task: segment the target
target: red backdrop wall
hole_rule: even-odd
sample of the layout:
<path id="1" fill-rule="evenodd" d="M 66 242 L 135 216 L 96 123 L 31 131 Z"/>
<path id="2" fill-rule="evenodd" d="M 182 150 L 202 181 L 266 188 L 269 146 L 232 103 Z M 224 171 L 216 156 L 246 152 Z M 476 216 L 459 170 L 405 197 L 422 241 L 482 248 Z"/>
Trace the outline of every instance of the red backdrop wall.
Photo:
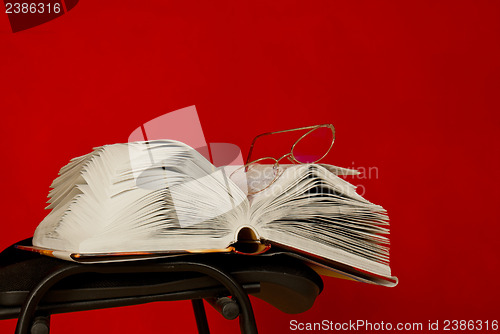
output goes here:
<path id="1" fill-rule="evenodd" d="M 326 162 L 344 167 L 373 168 L 378 174 L 350 180 L 364 188 L 366 198 L 387 208 L 391 219 L 391 264 L 401 283 L 396 288 L 386 288 L 325 277 L 325 289 L 311 310 L 299 315 L 287 315 L 253 298 L 259 330 L 263 333 L 290 332 L 289 320 L 307 322 L 322 321 L 420 322 L 452 320 L 498 320 L 498 240 L 499 166 L 500 3 L 492 1 L 374 1 L 144 1 L 84 0 L 65 15 L 37 27 L 12 34 L 7 15 L 0 12 L 0 105 L 3 138 L 0 170 L 2 185 L 0 249 L 31 235 L 43 216 L 48 187 L 62 165 L 99 145 L 126 141 L 130 132 L 143 123 L 172 110 L 196 104 L 207 141 L 239 144 L 245 154 L 253 137 L 262 132 L 323 123 L 333 123 L 337 130 L 337 140 Z M 189 302 L 174 302 L 53 316 L 52 333 L 195 332 L 195 324 Z M 209 321 L 215 333 L 237 332 L 237 321 L 227 321 L 209 308 Z M 0 332 L 12 333 L 16 322 L 0 321 Z"/>

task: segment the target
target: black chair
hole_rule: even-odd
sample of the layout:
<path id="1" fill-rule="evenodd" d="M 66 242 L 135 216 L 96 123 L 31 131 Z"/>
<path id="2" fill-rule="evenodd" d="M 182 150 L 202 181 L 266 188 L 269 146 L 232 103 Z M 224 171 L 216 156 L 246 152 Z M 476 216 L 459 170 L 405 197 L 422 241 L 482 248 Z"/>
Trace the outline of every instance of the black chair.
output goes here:
<path id="1" fill-rule="evenodd" d="M 222 253 L 185 255 L 161 259 L 102 264 L 80 264 L 64 261 L 17 249 L 13 245 L 0 253 L 0 319 L 18 318 L 16 334 L 36 334 L 49 333 L 51 314 L 63 313 L 141 304 L 160 301 L 191 300 L 199 333 L 210 333 L 203 303 L 204 298 L 227 319 L 239 318 L 241 333 L 257 333 L 256 323 L 248 294 L 252 295 L 265 301 L 286 313 L 300 313 L 310 309 L 323 287 L 323 281 L 313 270 L 298 260 L 283 253 L 254 256 Z M 31 238 L 16 244 L 31 245 Z"/>

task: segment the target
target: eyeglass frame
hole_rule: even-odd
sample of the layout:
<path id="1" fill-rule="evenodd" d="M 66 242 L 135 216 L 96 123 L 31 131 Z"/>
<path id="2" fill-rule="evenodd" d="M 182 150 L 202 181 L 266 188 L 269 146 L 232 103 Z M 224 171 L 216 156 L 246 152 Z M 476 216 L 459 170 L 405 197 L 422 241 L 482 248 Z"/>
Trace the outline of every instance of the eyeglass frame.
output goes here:
<path id="1" fill-rule="evenodd" d="M 255 137 L 252 142 L 250 146 L 248 155 L 245 164 L 245 166 L 249 164 L 266 158 L 262 158 L 249 162 L 256 140 L 261 137 L 268 135 L 304 130 L 311 129 L 311 130 L 307 132 L 296 140 L 292 146 L 289 153 L 285 154 L 281 158 L 277 159 L 270 157 L 273 159 L 279 161 L 288 156 L 291 156 L 291 162 L 302 163 L 294 157 L 293 151 L 298 142 L 311 133 L 316 130 L 322 127 L 326 127 L 331 129 L 333 137 L 330 145 L 325 154 L 318 159 L 310 163 L 315 163 L 323 159 L 330 151 L 333 146 L 335 139 L 335 127 L 331 124 L 321 124 L 319 125 L 309 126 L 284 130 L 269 132 L 261 134 Z"/>
<path id="2" fill-rule="evenodd" d="M 308 163 L 316 163 L 321 160 L 330 152 L 335 140 L 335 127 L 331 124 L 321 124 L 319 125 L 309 126 L 303 127 L 284 130 L 276 131 L 264 133 L 259 135 L 254 138 L 250 146 L 248 155 L 244 167 L 246 173 L 248 170 L 248 166 L 253 163 L 267 159 L 271 159 L 275 161 L 274 166 L 279 166 L 279 162 L 286 157 L 293 163 L 304 164 L 295 158 L 293 151 L 295 147 L 301 140 L 314 131 L 318 129 L 323 127 L 330 128 L 332 132 L 332 138 L 331 143 L 329 147 L 326 151 L 324 155 L 314 161 Z M 295 131 L 306 130 L 310 129 L 310 130 L 297 139 L 291 147 L 290 152 L 277 159 L 273 157 L 265 157 L 254 160 L 249 162 L 256 140 L 261 137 L 268 135 L 290 132 Z M 281 175 L 280 174 L 275 177 L 271 183 L 264 188 L 252 194 L 258 193 L 266 189 L 274 183 Z"/>

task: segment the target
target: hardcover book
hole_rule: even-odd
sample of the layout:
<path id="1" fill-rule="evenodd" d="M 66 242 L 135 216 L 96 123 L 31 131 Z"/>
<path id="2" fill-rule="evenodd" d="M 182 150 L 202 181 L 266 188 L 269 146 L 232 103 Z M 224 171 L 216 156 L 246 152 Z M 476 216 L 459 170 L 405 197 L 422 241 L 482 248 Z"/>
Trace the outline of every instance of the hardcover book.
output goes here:
<path id="1" fill-rule="evenodd" d="M 151 141 L 109 145 L 96 148 L 90 153 L 73 159 L 59 171 L 59 175 L 52 183 L 47 208 L 51 210 L 35 231 L 32 247 L 19 247 L 68 260 L 82 262 L 120 261 L 199 252 L 236 252 L 248 254 L 263 254 L 286 253 L 304 260 L 320 273 L 388 286 L 397 285 L 397 278 L 392 276 L 389 264 L 389 225 L 387 213 L 381 206 L 371 203 L 355 192 L 355 187 L 337 175 L 355 173 L 351 170 L 323 164 L 304 164 L 282 165 L 279 177 L 268 187 L 256 194 L 248 190 L 256 183 L 263 182 L 274 167 L 263 165 L 248 174 L 243 166 L 216 167 L 194 149 L 180 142 L 172 140 Z"/>

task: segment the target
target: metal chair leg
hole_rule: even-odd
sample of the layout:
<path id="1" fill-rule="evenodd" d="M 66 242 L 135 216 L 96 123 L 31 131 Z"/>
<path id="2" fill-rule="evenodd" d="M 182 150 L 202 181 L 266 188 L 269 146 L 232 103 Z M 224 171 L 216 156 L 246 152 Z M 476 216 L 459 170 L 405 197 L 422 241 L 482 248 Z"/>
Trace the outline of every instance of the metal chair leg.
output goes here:
<path id="1" fill-rule="evenodd" d="M 202 299 L 195 299 L 191 300 L 195 316 L 198 332 L 200 334 L 210 334 L 210 332 L 207 319 L 205 310 Z"/>

